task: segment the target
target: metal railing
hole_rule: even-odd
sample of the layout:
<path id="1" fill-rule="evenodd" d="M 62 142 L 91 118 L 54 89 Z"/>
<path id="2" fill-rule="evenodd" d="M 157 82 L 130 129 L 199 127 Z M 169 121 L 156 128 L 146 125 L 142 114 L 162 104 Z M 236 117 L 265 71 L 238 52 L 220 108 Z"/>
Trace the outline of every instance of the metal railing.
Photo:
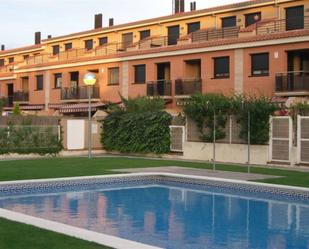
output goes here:
<path id="1" fill-rule="evenodd" d="M 280 73 L 276 74 L 276 92 L 286 92 L 305 91 L 309 91 L 309 71 L 291 71 L 293 72 Z"/>
<path id="2" fill-rule="evenodd" d="M 88 88 L 86 87 L 71 87 L 67 88 L 62 88 L 61 91 L 61 100 L 75 100 L 88 99 Z M 100 98 L 100 94 L 99 87 L 92 87 L 92 98 L 96 99 Z"/>
<path id="3" fill-rule="evenodd" d="M 228 38 L 237 38 L 239 37 L 239 33 L 240 27 L 239 27 L 235 26 L 237 27 L 231 27 L 216 29 L 208 29 L 199 31 L 192 33 L 192 42 L 203 42 L 207 41 L 223 39 Z"/>
<path id="4" fill-rule="evenodd" d="M 171 96 L 172 94 L 172 82 L 169 80 L 159 80 L 157 81 L 153 81 L 147 82 L 147 96 L 153 96 L 151 97 L 158 96 Z"/>
<path id="5" fill-rule="evenodd" d="M 16 102 L 28 102 L 29 100 L 29 93 L 24 91 L 16 91 L 18 92 L 14 92 L 13 95 L 13 100 Z"/>
<path id="6" fill-rule="evenodd" d="M 10 64 L 8 65 L 0 66 L 0 73 L 8 73 L 13 71 L 14 69 L 14 65 Z"/>
<path id="7" fill-rule="evenodd" d="M 175 81 L 175 95 L 181 96 L 182 95 L 191 95 L 200 92 L 202 92 L 202 79 L 179 79 Z"/>
<path id="8" fill-rule="evenodd" d="M 299 17 L 284 19 L 275 20 L 266 22 L 261 21 L 256 24 L 256 33 L 259 34 L 267 34 L 281 32 L 289 31 L 293 30 L 308 29 L 309 27 L 309 16 L 301 16 L 303 17 Z"/>

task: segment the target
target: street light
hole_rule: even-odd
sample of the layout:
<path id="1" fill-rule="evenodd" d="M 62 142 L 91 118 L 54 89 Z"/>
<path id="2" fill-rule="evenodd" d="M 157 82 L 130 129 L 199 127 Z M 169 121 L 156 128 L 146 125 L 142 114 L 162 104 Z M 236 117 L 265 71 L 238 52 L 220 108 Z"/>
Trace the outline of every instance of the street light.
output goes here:
<path id="1" fill-rule="evenodd" d="M 91 132 L 92 128 L 91 123 L 91 104 L 92 86 L 94 86 L 96 83 L 96 75 L 93 73 L 86 73 L 83 79 L 84 83 L 87 87 L 88 95 L 88 157 L 89 159 L 92 157 L 91 152 L 92 143 L 91 140 Z"/>

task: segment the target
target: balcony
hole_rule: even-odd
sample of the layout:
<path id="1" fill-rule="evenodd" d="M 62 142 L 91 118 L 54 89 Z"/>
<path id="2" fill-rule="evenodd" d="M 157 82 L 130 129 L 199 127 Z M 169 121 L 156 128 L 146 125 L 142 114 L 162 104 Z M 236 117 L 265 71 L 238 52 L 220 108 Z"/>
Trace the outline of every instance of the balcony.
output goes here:
<path id="1" fill-rule="evenodd" d="M 175 95 L 178 96 L 188 96 L 193 95 L 193 94 L 202 92 L 202 79 L 179 79 L 175 81 Z"/>
<path id="2" fill-rule="evenodd" d="M 309 72 L 305 71 L 292 71 L 294 72 L 289 72 L 276 74 L 276 91 L 277 95 L 291 96 L 308 95 L 309 95 Z"/>
<path id="3" fill-rule="evenodd" d="M 166 97 L 170 97 L 172 94 L 172 82 L 169 80 L 159 80 L 157 81 L 152 81 L 147 83 L 147 96 L 153 97 L 157 96 Z"/>
<path id="4" fill-rule="evenodd" d="M 226 27 L 228 28 L 224 28 L 214 29 L 216 28 L 202 30 L 192 33 L 192 42 L 202 42 L 216 40 L 224 39 L 229 38 L 238 38 L 239 36 L 240 27 Z"/>
<path id="5" fill-rule="evenodd" d="M 14 102 L 28 102 L 29 100 L 29 93 L 24 91 L 18 91 L 13 93 L 13 98 Z"/>
<path id="6" fill-rule="evenodd" d="M 61 91 L 61 100 L 64 101 L 69 101 L 75 102 L 79 100 L 85 101 L 88 100 L 88 91 L 87 87 L 72 87 L 68 88 L 62 88 Z M 100 98 L 100 94 L 99 87 L 92 87 L 92 99 L 98 99 Z"/>
<path id="7" fill-rule="evenodd" d="M 256 24 L 256 34 L 259 35 L 269 34 L 288 31 L 307 29 L 309 28 L 309 16 L 301 16 L 303 17 L 299 17 L 284 19 L 275 20 L 261 21 Z"/>

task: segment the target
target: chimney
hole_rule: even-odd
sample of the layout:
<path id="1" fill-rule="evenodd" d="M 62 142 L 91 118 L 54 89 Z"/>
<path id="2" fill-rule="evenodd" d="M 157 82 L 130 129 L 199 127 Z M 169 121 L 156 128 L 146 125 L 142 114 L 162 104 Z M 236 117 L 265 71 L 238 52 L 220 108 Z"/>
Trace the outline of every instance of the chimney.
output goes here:
<path id="1" fill-rule="evenodd" d="M 109 20 L 109 24 L 110 28 L 112 26 L 114 26 L 114 20 L 115 19 L 111 18 Z"/>
<path id="2" fill-rule="evenodd" d="M 183 13 L 185 10 L 185 0 L 173 0 L 174 2 L 173 1 L 174 5 L 173 3 L 174 7 L 174 14 L 181 13 Z"/>
<path id="3" fill-rule="evenodd" d="M 52 35 L 48 35 L 47 38 L 50 39 L 52 38 Z"/>
<path id="4" fill-rule="evenodd" d="M 190 5 L 190 9 L 191 11 L 195 11 L 196 9 L 196 2 L 194 1 L 195 2 L 191 2 Z"/>
<path id="5" fill-rule="evenodd" d="M 1 51 L 4 51 L 5 49 L 5 45 L 3 43 L 1 46 Z"/>
<path id="6" fill-rule="evenodd" d="M 37 44 L 41 44 L 41 32 L 35 32 L 35 42 L 36 46 Z"/>
<path id="7" fill-rule="evenodd" d="M 97 29 L 102 28 L 103 24 L 103 15 L 101 14 L 97 14 L 95 15 L 94 28 Z"/>

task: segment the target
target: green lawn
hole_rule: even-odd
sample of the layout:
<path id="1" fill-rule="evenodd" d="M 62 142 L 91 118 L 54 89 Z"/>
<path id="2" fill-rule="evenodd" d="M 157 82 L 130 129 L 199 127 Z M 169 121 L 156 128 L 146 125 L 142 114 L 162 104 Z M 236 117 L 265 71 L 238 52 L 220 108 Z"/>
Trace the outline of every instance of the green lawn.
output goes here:
<path id="1" fill-rule="evenodd" d="M 143 159 L 119 157 L 117 158 L 108 157 L 104 158 L 95 158 L 91 160 L 84 158 L 54 158 L 33 160 L 13 161 L 0 161 L 0 181 L 4 181 L 30 179 L 51 178 L 75 176 L 84 176 L 110 174 L 114 174 L 110 169 L 119 169 L 145 167 L 176 166 L 211 169 L 212 164 L 180 161 Z M 105 249 L 105 247 L 83 241 L 22 224 L 0 219 L 0 248 L 3 249 L 61 249 Z M 256 167 L 252 167 L 252 173 L 281 176 L 282 178 L 263 180 L 263 182 L 297 186 L 309 187 L 309 172 L 299 172 L 295 171 Z M 233 165 L 218 165 L 216 169 L 227 171 L 246 172 L 246 167 Z"/>
<path id="2" fill-rule="evenodd" d="M 85 241 L 58 234 L 48 231 L 37 228 L 27 225 L 19 223 L 13 222 L 0 218 L 0 248 L 3 249 L 108 249 L 108 247 L 101 246 L 94 243 L 85 242 Z"/>
<path id="3" fill-rule="evenodd" d="M 156 160 L 120 157 L 107 157 L 103 158 L 95 158 L 91 160 L 84 158 L 54 158 L 33 160 L 11 161 L 0 161 L 0 181 L 4 181 L 30 179 L 51 178 L 75 176 L 84 176 L 110 174 L 115 174 L 110 169 L 119 169 L 145 167 L 176 166 L 211 169 L 212 165 L 207 163 L 187 162 L 183 161 L 161 160 Z M 296 186 L 309 187 L 309 172 L 301 172 L 289 170 L 272 169 L 270 168 L 252 167 L 252 173 L 257 173 L 271 175 L 283 176 L 282 178 L 278 178 L 263 180 L 263 182 Z M 246 167 L 233 165 L 218 165 L 216 169 L 227 171 L 243 172 L 247 171 Z"/>

